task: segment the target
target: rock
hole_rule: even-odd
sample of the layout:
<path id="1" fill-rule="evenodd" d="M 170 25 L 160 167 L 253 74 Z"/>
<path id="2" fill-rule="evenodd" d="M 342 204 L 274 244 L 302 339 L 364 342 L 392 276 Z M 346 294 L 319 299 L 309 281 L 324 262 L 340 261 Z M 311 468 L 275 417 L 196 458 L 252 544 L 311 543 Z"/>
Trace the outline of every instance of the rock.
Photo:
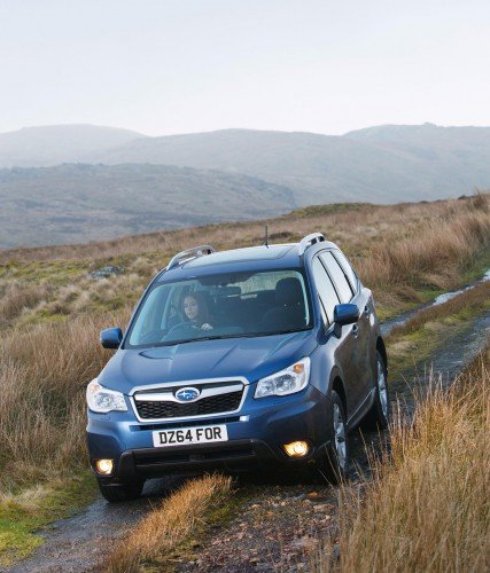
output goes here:
<path id="1" fill-rule="evenodd" d="M 124 274 L 125 270 L 123 267 L 119 267 L 111 265 L 108 265 L 95 270 L 89 273 L 90 277 L 96 280 L 104 278 L 108 278 L 112 276 L 116 276 Z"/>

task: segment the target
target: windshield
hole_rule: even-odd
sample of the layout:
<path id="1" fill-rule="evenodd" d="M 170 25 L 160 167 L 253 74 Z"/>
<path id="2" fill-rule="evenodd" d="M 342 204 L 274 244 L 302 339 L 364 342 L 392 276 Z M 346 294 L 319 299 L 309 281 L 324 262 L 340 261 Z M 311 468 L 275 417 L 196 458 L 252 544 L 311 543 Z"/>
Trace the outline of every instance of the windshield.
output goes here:
<path id="1" fill-rule="evenodd" d="M 303 330 L 310 327 L 311 313 L 303 275 L 298 270 L 277 270 L 263 272 L 231 273 L 201 277 L 177 282 L 156 284 L 147 295 L 130 327 L 126 347 L 141 347 L 176 344 L 201 339 L 268 335 Z"/>

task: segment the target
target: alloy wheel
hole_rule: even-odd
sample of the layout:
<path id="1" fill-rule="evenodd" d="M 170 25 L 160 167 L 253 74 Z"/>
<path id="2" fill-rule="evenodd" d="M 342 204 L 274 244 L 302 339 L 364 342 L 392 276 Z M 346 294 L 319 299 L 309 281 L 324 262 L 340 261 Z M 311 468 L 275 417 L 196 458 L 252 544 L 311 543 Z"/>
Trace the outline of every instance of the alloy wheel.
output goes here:
<path id="1" fill-rule="evenodd" d="M 335 450 L 339 466 L 343 469 L 345 469 L 347 456 L 346 435 L 346 429 L 341 409 L 338 404 L 334 404 L 333 411 L 334 436 Z"/>
<path id="2" fill-rule="evenodd" d="M 377 369 L 378 373 L 377 382 L 379 398 L 383 415 L 387 421 L 388 419 L 389 406 L 388 401 L 388 393 L 386 377 L 383 365 L 379 360 L 377 364 Z"/>

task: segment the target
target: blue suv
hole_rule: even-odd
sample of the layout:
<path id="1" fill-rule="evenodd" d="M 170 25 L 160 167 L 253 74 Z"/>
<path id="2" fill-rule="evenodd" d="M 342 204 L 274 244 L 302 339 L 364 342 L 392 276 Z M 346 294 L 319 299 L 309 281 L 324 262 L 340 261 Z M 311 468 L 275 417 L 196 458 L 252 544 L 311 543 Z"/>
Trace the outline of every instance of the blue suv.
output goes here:
<path id="1" fill-rule="evenodd" d="M 101 331 L 101 345 L 118 350 L 103 370 L 87 387 L 88 420 L 87 435 L 90 461 L 102 493 L 108 501 L 122 501 L 139 496 L 146 479 L 172 473 L 220 468 L 229 471 L 252 471 L 256 468 L 317 468 L 334 484 L 344 477 L 349 460 L 348 432 L 362 421 L 374 428 L 386 428 L 389 417 L 386 351 L 377 320 L 371 291 L 363 286 L 345 256 L 335 245 L 316 232 L 296 244 L 269 245 L 218 252 L 207 244 L 179 253 L 150 283 L 137 306 L 125 334 L 118 327 Z"/>

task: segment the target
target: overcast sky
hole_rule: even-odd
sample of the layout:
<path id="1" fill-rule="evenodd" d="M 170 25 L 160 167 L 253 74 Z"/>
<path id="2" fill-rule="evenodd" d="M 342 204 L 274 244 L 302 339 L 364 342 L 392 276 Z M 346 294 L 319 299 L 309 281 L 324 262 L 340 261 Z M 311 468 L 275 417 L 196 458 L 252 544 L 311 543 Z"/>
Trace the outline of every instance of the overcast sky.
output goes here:
<path id="1" fill-rule="evenodd" d="M 204 131 L 232 127 L 316 132 L 334 134 L 377 124 L 433 122 L 442 125 L 490 125 L 490 2 L 486 0 L 358 0 L 0 0 L 0 133 L 25 126 L 70 123 L 87 123 L 124 127 L 152 135 Z"/>

